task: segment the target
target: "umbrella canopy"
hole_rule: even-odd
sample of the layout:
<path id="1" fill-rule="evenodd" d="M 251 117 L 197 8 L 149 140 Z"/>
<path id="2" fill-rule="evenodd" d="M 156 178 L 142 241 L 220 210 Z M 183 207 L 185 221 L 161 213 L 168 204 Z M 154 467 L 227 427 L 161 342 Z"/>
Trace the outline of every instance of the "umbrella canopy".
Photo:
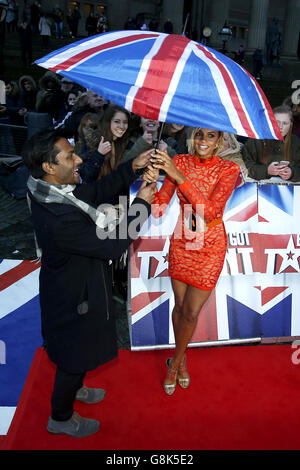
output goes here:
<path id="1" fill-rule="evenodd" d="M 64 76 L 138 115 L 160 121 L 214 129 L 257 139 L 283 139 L 269 103 L 256 81 L 245 69 L 223 54 L 183 36 L 156 32 L 135 30 L 133 31 L 116 31 L 102 34 L 84 39 L 71 44 L 49 54 L 34 63 Z"/>

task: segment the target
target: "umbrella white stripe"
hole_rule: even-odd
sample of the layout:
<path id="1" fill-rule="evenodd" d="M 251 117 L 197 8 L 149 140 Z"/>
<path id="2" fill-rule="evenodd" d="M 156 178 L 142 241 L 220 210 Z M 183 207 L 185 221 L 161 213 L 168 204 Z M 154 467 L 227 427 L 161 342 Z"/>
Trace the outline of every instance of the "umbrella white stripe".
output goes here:
<path id="1" fill-rule="evenodd" d="M 222 65 L 225 67 L 235 89 L 239 99 L 242 109 L 243 109 L 248 121 L 252 131 L 254 134 L 256 139 L 257 138 L 259 137 L 255 129 L 255 125 L 254 125 L 246 107 L 242 98 L 240 94 L 239 90 L 236 85 L 235 80 L 233 80 L 232 76 L 226 65 Z M 241 70 L 244 74 L 243 69 L 241 69 Z"/>
<path id="2" fill-rule="evenodd" d="M 256 139 L 257 137 L 258 139 L 258 135 L 255 129 L 255 125 L 254 125 L 246 107 L 243 100 L 242 99 L 238 88 L 236 84 L 236 82 L 233 78 L 230 71 L 226 65 L 226 64 L 220 61 L 216 56 L 216 55 L 211 52 L 211 54 L 218 63 L 225 69 L 227 73 L 230 78 L 231 84 L 234 88 L 239 100 L 240 105 L 243 110 L 246 117 L 249 125 Z M 236 108 L 229 92 L 229 94 L 232 104 L 232 105 L 236 110 Z M 242 123 L 238 112 L 238 117 L 241 123 L 242 128 L 244 129 L 243 123 Z M 240 68 L 241 73 L 247 73 L 241 67 Z M 225 81 L 225 86 L 227 87 L 226 83 Z"/>
<path id="3" fill-rule="evenodd" d="M 260 101 L 261 102 L 264 109 L 264 114 L 268 123 L 268 126 L 271 133 L 274 137 L 274 139 L 275 139 L 279 138 L 277 137 L 271 120 L 262 95 L 261 94 L 259 89 L 257 89 L 257 93 Z M 249 73 L 248 75 L 249 77 L 256 87 L 255 81 L 253 79 Z"/>
<path id="4" fill-rule="evenodd" d="M 236 130 L 236 134 L 243 135 L 245 134 L 245 129 L 241 122 L 240 118 L 236 109 L 233 103 L 228 89 L 221 71 L 217 65 L 209 58 L 199 48 L 194 46 L 193 49 L 196 55 L 207 64 L 210 70 L 219 93 L 220 99 L 226 110 L 229 118 L 232 125 Z M 223 67 L 225 68 L 229 75 L 236 91 L 239 97 L 241 103 L 245 112 L 245 108 L 234 82 L 228 70 L 222 62 Z M 247 112 L 246 112 L 252 131 L 257 135 L 249 118 Z M 212 54 L 216 61 L 219 60 Z"/>
<path id="5" fill-rule="evenodd" d="M 241 126 L 240 120 L 237 112 L 233 105 L 229 92 L 225 83 L 224 87 L 224 80 L 220 70 L 219 69 L 216 64 L 211 61 L 203 52 L 196 47 L 194 47 L 194 51 L 197 56 L 207 64 L 209 68 L 214 79 L 214 81 L 219 93 L 220 99 L 226 110 L 232 126 L 235 128 L 237 135 L 241 132 L 244 133 L 244 129 Z"/>
<path id="6" fill-rule="evenodd" d="M 91 54 L 88 56 L 70 66 L 69 68 L 65 69 L 65 71 L 70 71 L 74 68 L 77 67 L 85 62 L 98 55 L 107 51 L 108 50 L 110 51 L 114 49 L 118 49 L 124 47 L 128 47 L 128 43 L 125 43 L 121 45 L 120 44 L 111 47 L 102 51 L 96 51 L 95 53 Z M 152 38 L 144 38 L 139 40 L 135 39 L 134 42 L 136 44 L 139 42 L 151 39 L 154 39 Z"/>
<path id="7" fill-rule="evenodd" d="M 89 49 L 100 46 L 113 41 L 124 37 L 125 39 L 128 35 L 128 30 L 119 35 L 117 33 L 113 34 L 105 35 L 100 35 L 88 41 L 78 44 L 63 51 L 49 58 L 44 62 L 37 61 L 38 65 L 51 69 L 57 67 L 61 63 L 63 63 L 68 60 L 72 57 L 77 55 Z M 97 52 L 88 56 L 77 62 L 66 70 L 70 71 L 73 68 L 79 65 L 94 56 L 104 51 L 97 51 Z M 138 30 L 136 31 L 131 31 L 131 36 L 144 35 L 143 31 Z M 128 43 L 124 43 L 123 45 L 119 45 L 113 46 L 105 50 L 105 51 L 128 45 Z M 135 43 L 149 39 L 144 37 L 145 38 L 134 40 Z M 153 35 L 155 33 L 149 32 L 144 33 L 149 33 Z M 153 36 L 148 38 L 153 40 Z"/>
<path id="8" fill-rule="evenodd" d="M 144 58 L 138 74 L 136 80 L 135 84 L 131 87 L 126 97 L 125 106 L 127 110 L 131 111 L 135 97 L 138 91 L 143 85 L 153 58 L 158 52 L 161 46 L 165 39 L 166 35 L 162 36 L 159 36 L 155 41 L 152 47 L 148 53 Z"/>
<path id="9" fill-rule="evenodd" d="M 179 59 L 172 78 L 167 92 L 161 106 L 160 112 L 158 120 L 164 122 L 166 118 L 168 111 L 169 107 L 171 103 L 177 88 L 180 79 L 185 66 L 188 59 L 192 51 L 191 43 L 189 43 L 184 50 L 181 57 Z"/>

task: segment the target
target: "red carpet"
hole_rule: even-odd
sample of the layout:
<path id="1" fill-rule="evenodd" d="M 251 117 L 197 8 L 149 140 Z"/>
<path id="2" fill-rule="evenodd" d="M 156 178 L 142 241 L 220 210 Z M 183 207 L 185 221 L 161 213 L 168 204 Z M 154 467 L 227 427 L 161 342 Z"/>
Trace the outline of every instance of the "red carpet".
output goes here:
<path id="1" fill-rule="evenodd" d="M 54 436 L 47 433 L 46 426 L 50 410 L 49 403 L 55 369 L 42 349 L 37 350 L 12 423 L 1 450 L 73 450 L 91 450 L 96 449 L 115 450 L 209 450 L 300 449 L 299 419 L 300 415 L 300 366 L 292 363 L 292 354 L 296 352 L 288 345 L 257 345 L 192 349 L 188 350 L 188 364 L 191 377 L 191 387 L 185 391 L 178 387 L 172 398 L 165 395 L 162 388 L 165 371 L 165 360 L 169 351 L 154 351 L 140 352 L 120 351 L 119 358 L 89 374 L 86 381 L 88 386 L 102 386 L 108 391 L 104 402 L 94 405 L 76 404 L 76 410 L 84 416 L 101 420 L 101 429 L 97 434 L 83 439 L 76 439 L 65 436 Z"/>

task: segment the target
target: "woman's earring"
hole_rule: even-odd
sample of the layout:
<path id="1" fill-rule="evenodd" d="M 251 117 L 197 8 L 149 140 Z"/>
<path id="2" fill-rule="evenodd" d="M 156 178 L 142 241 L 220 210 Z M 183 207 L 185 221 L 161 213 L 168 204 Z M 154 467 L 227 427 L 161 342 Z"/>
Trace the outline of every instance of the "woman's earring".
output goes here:
<path id="1" fill-rule="evenodd" d="M 217 154 L 220 150 L 221 150 L 224 144 L 224 141 L 222 137 L 221 139 L 217 144 L 215 148 Z"/>

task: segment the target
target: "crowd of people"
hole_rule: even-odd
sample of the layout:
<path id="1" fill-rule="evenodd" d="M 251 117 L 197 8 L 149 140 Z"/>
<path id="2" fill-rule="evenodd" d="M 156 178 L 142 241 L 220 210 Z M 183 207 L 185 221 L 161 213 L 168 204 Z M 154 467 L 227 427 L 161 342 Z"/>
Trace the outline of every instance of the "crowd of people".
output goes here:
<path id="1" fill-rule="evenodd" d="M 28 126 L 30 114 L 47 115 L 50 119 L 46 127 L 26 142 L 22 158 L 30 173 L 28 182 L 30 206 L 37 241 L 42 257 L 40 292 L 43 337 L 49 357 L 57 366 L 51 401 L 51 413 L 47 428 L 50 433 L 84 437 L 98 431 L 99 422 L 80 417 L 74 410 L 74 402 L 97 403 L 105 397 L 105 390 L 87 388 L 84 384 L 85 373 L 117 356 L 111 299 L 113 291 L 123 302 L 126 297 L 127 269 L 121 256 L 138 234 L 138 228 L 134 236 L 127 230 L 126 237 L 100 237 L 98 230 L 110 230 L 109 225 L 104 227 L 95 208 L 101 204 L 117 205 L 121 195 L 128 196 L 129 185 L 140 176 L 144 180 L 132 206 L 160 218 L 176 191 L 182 210 L 170 241 L 169 270 L 175 302 L 172 317 L 175 340 L 174 356 L 167 359 L 167 371 L 163 386 L 166 395 L 172 395 L 178 385 L 184 389 L 190 386 L 186 349 L 194 333 L 200 311 L 218 281 L 225 257 L 227 240 L 222 218 L 226 203 L 235 187 L 242 185 L 246 175 L 256 181 L 275 177 L 279 181 L 300 182 L 300 106 L 288 98 L 273 110 L 283 141 L 246 139 L 220 130 L 188 127 L 180 123 L 163 123 L 133 114 L 89 89 L 82 88 L 69 79 L 47 71 L 37 83 L 30 74 L 1 83 L 5 96 L 0 104 L 0 122 Z M 204 211 L 186 213 L 184 209 L 187 202 L 194 208 L 199 204 Z M 160 175 L 164 175 L 163 187 L 157 192 L 156 183 Z M 187 232 L 193 235 L 193 249 L 186 248 L 191 241 L 184 237 Z M 198 219 L 206 228 L 195 235 Z M 127 229 L 134 216 L 126 218 Z M 61 29 L 58 21 L 57 32 L 59 38 Z M 177 229 L 183 236 L 177 237 Z"/>
<path id="2" fill-rule="evenodd" d="M 125 109 L 119 109 L 103 97 L 92 91 L 79 86 L 66 77 L 61 77 L 47 70 L 37 83 L 31 75 L 23 75 L 17 80 L 8 80 L 1 85 L 5 87 L 5 102 L 0 103 L 0 118 L 2 123 L 25 126 L 27 121 L 24 117 L 29 113 L 41 113 L 49 115 L 53 128 L 61 127 L 73 142 L 83 159 L 82 178 L 84 182 L 95 178 L 104 172 L 115 168 L 123 161 L 127 161 L 155 146 L 160 135 L 159 149 L 167 152 L 171 158 L 178 154 L 185 154 L 188 148 L 188 138 L 190 131 L 186 126 L 176 123 L 165 123 L 161 132 L 161 123 L 134 115 L 129 115 Z M 223 148 L 219 150 L 219 157 L 234 161 L 240 165 L 244 173 L 257 180 L 264 179 L 274 176 L 273 163 L 287 161 L 291 169 L 288 179 L 281 174 L 281 178 L 294 180 L 299 177 L 298 168 L 300 163 L 299 148 L 300 126 L 300 105 L 292 102 L 288 96 L 282 104 L 273 110 L 284 139 L 282 142 L 251 139 L 246 140 L 232 134 L 224 133 Z M 108 154 L 106 156 L 104 142 L 111 142 Z M 112 130 L 114 121 L 123 129 L 116 131 Z"/>
<path id="3" fill-rule="evenodd" d="M 46 28 L 47 35 L 51 36 L 53 34 L 57 38 L 62 38 L 65 30 L 67 36 L 74 38 L 78 36 L 78 25 L 81 15 L 78 5 L 74 5 L 74 8 L 69 8 L 66 15 L 58 3 L 51 9 L 44 8 L 38 0 L 30 2 L 25 0 L 23 5 L 19 6 L 15 0 L 7 0 L 7 12 L 5 20 L 7 32 L 16 32 L 21 24 L 24 23 L 29 26 L 32 34 L 45 34 L 45 22 L 50 28 L 50 34 Z M 108 22 L 106 16 L 103 14 L 94 13 L 92 10 L 86 20 L 85 28 L 89 35 L 104 32 L 108 30 Z"/>
<path id="4" fill-rule="evenodd" d="M 72 109 L 60 123 L 54 122 L 52 128 L 36 134 L 27 142 L 23 151 L 23 160 L 30 172 L 28 182 L 29 198 L 36 238 L 42 257 L 40 292 L 42 328 L 47 353 L 57 367 L 51 400 L 51 413 L 47 426 L 47 432 L 81 438 L 99 431 L 99 421 L 79 416 L 74 410 L 76 399 L 85 403 L 96 403 L 104 399 L 106 392 L 100 388 L 87 388 L 84 383 L 86 372 L 112 359 L 117 353 L 114 322 L 110 312 L 113 282 L 117 278 L 123 281 L 118 263 L 120 256 L 138 235 L 143 221 L 139 220 L 134 233 L 129 233 L 129 224 L 136 218 L 130 210 L 137 206 L 139 214 L 144 213 L 144 221 L 151 212 L 154 217 L 162 216 L 176 191 L 181 209 L 170 243 L 168 269 L 175 301 L 172 317 L 175 339 L 174 355 L 166 360 L 167 371 L 163 386 L 165 393 L 170 396 L 175 392 L 177 384 L 184 390 L 190 386 L 191 379 L 188 369 L 186 351 L 195 330 L 199 313 L 217 283 L 223 266 L 227 245 L 227 240 L 222 218 L 226 203 L 235 187 L 241 184 L 239 175 L 248 173 L 252 178 L 263 179 L 275 176 L 283 180 L 300 181 L 300 139 L 295 133 L 298 107 L 291 108 L 285 104 L 274 109 L 274 114 L 284 141 L 267 142 L 249 139 L 242 144 L 235 135 L 212 129 L 192 128 L 176 123 L 161 127 L 162 123 L 134 115 L 90 90 L 80 90 Z M 113 206 L 118 203 L 120 195 L 127 195 L 130 184 L 140 176 L 144 179 L 128 213 L 130 217 L 123 218 L 123 237 L 119 236 L 122 225 L 106 223 L 106 213 L 97 212 L 96 208 L 104 203 Z M 44 89 L 38 91 L 36 102 L 42 111 L 53 110 L 49 95 Z M 161 173 L 165 175 L 163 184 L 158 192 L 156 184 Z M 41 82 L 50 91 L 49 76 L 48 71 Z M 64 80 L 58 82 L 57 92 L 61 93 Z M 198 218 L 206 228 L 198 231 Z M 186 205 L 201 209 L 186 211 Z M 113 237 L 107 236 L 107 231 L 117 232 Z M 66 93 L 72 92 L 74 84 L 68 83 L 70 88 Z M 73 286 L 71 291 L 65 290 L 68 283 Z M 106 233 L 106 237 L 99 236 L 99 230 Z M 117 264 L 109 264 L 113 258 Z"/>

